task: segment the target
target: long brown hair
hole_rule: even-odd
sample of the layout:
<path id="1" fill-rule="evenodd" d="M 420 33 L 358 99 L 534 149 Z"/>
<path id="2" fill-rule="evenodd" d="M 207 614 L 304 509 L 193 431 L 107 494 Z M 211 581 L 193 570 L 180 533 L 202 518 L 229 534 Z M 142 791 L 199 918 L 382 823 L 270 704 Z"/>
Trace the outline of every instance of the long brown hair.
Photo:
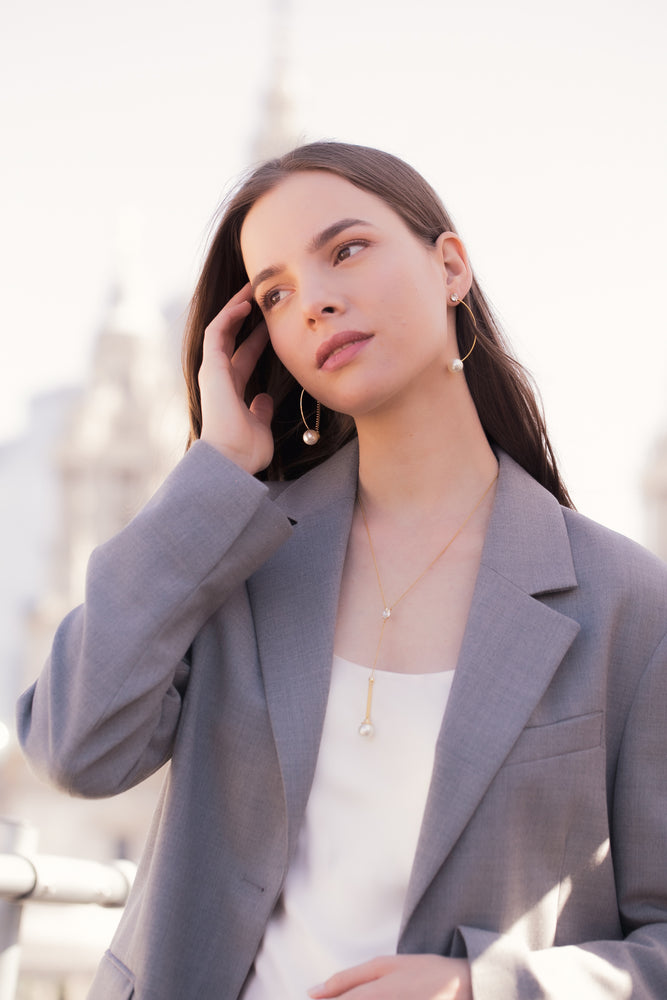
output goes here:
<path id="1" fill-rule="evenodd" d="M 186 382 L 191 425 L 188 446 L 201 435 L 201 403 L 198 382 L 205 328 L 237 290 L 248 281 L 240 246 L 241 227 L 252 205 L 287 176 L 298 171 L 324 170 L 339 176 L 381 198 L 403 219 L 414 235 L 432 245 L 443 231 L 457 231 L 436 193 L 414 169 L 393 155 L 372 148 L 329 141 L 303 145 L 279 158 L 268 161 L 251 172 L 221 208 L 217 226 L 191 304 L 183 347 L 183 365 Z M 459 308 L 456 313 L 456 332 L 461 357 L 470 350 L 476 332 L 477 344 L 464 374 L 488 441 L 501 447 L 564 505 L 573 506 L 557 467 L 556 458 L 547 434 L 543 411 L 530 377 L 513 355 L 474 276 L 467 300 L 476 320 L 476 328 L 467 310 Z M 267 391 L 275 401 L 273 425 L 275 450 L 272 462 L 260 477 L 264 479 L 292 479 L 329 457 L 357 433 L 350 417 L 322 408 L 320 442 L 314 447 L 303 445 L 299 414 L 300 385 L 280 362 L 269 343 L 249 382 L 246 394 L 247 403 L 259 392 Z M 255 303 L 240 332 L 237 344 L 243 340 L 262 317 Z"/>

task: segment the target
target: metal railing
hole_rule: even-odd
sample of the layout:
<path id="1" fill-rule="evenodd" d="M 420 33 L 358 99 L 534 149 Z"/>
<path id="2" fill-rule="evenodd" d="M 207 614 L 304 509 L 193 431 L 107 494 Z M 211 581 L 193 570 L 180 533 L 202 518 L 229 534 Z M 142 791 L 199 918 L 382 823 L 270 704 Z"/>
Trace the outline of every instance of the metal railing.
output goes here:
<path id="1" fill-rule="evenodd" d="M 105 864 L 89 860 L 40 854 L 36 852 L 38 836 L 35 828 L 20 821 L 0 817 L 0 1000 L 15 1000 L 20 964 L 20 933 L 23 908 L 29 902 L 72 904 L 96 904 L 106 907 L 121 907 L 125 904 L 137 867 L 130 861 L 117 861 Z"/>

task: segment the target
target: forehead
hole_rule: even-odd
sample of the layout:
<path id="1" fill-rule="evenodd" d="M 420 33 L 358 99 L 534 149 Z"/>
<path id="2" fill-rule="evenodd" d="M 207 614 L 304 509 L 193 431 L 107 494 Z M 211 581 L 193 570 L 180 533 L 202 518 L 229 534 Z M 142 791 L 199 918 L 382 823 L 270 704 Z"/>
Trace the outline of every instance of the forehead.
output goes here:
<path id="1" fill-rule="evenodd" d="M 357 218 L 376 226 L 407 229 L 401 218 L 379 197 L 354 185 L 346 179 L 323 170 L 299 172 L 288 176 L 255 203 L 248 213 L 241 229 L 241 248 L 247 267 L 263 265 L 266 255 L 282 254 L 291 247 L 303 247 L 318 233 L 340 219 Z"/>

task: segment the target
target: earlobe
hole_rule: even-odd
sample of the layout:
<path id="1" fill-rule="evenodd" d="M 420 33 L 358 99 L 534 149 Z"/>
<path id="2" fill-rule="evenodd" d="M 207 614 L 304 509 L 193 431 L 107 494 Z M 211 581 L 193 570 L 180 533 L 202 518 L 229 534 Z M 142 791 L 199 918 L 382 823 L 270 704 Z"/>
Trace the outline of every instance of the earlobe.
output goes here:
<path id="1" fill-rule="evenodd" d="M 435 244 L 442 262 L 445 284 L 448 292 L 454 292 L 461 298 L 466 295 L 472 284 L 472 272 L 465 247 L 459 236 L 453 232 L 444 231 L 437 239 Z"/>

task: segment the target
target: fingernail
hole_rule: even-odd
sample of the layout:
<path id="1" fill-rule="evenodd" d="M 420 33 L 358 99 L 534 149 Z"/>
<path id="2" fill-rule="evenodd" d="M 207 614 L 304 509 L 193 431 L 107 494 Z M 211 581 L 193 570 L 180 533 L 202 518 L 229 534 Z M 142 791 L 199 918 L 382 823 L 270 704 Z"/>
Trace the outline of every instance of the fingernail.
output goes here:
<path id="1" fill-rule="evenodd" d="M 316 997 L 318 993 L 322 991 L 325 985 L 323 982 L 312 987 L 307 990 L 308 995 L 312 997 Z"/>

